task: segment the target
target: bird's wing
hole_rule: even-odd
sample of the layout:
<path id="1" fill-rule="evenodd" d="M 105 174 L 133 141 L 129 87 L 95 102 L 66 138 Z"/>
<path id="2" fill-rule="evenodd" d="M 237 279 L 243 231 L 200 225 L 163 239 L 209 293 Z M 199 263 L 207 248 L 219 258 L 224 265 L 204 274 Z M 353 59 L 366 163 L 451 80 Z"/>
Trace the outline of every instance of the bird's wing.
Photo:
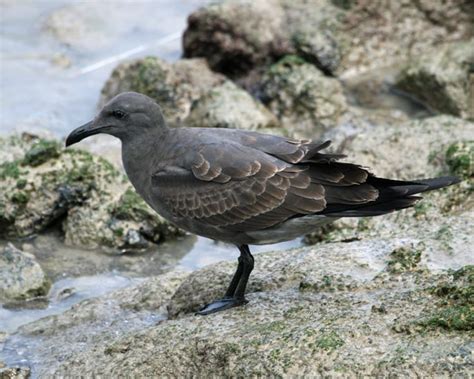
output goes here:
<path id="1" fill-rule="evenodd" d="M 176 217 L 192 218 L 211 225 L 242 231 L 268 228 L 292 217 L 320 212 L 324 210 L 328 202 L 332 202 L 352 204 L 370 201 L 376 197 L 376 190 L 365 182 L 369 173 L 353 164 L 349 169 L 345 164 L 334 162 L 332 157 L 318 152 L 328 144 L 310 144 L 305 154 L 297 159 L 303 164 L 294 164 L 281 158 L 285 153 L 266 152 L 236 143 L 226 141 L 220 144 L 212 143 L 203 144 L 186 153 L 177 166 L 171 162 L 162 162 L 152 179 L 155 196 L 159 197 Z"/>

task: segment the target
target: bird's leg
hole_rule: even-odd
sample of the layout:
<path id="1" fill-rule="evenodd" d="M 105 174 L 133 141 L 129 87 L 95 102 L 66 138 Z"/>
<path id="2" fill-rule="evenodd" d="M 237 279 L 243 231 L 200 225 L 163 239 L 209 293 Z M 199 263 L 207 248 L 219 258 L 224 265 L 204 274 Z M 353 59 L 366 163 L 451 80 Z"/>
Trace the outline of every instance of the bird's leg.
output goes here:
<path id="1" fill-rule="evenodd" d="M 251 273 L 254 267 L 254 259 L 249 249 L 248 245 L 243 245 L 238 247 L 241 253 L 239 260 L 243 260 L 243 267 L 241 276 L 236 289 L 233 295 L 233 297 L 238 299 L 242 299 L 246 302 L 244 295 L 245 295 L 245 290 Z"/>
<path id="2" fill-rule="evenodd" d="M 217 312 L 234 307 L 246 304 L 247 302 L 244 295 L 251 271 L 253 270 L 254 264 L 254 259 L 250 252 L 248 245 L 240 245 L 238 247 L 240 251 L 240 256 L 238 260 L 239 261 L 237 269 L 225 294 L 224 298 L 215 301 L 203 307 L 197 314 L 202 315 L 206 315 Z"/>
<path id="3" fill-rule="evenodd" d="M 237 287 L 239 283 L 243 273 L 244 264 L 242 255 L 240 255 L 238 259 L 238 265 L 237 270 L 236 270 L 229 286 L 224 296 L 224 298 L 229 298 L 233 297 Z"/>

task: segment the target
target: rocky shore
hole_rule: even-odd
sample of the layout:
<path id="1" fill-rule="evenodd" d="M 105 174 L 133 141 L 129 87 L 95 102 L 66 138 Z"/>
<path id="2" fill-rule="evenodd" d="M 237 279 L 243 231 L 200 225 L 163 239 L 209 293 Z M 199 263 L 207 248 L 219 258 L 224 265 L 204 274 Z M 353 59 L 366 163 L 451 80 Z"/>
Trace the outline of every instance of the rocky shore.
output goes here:
<path id="1" fill-rule="evenodd" d="M 333 151 L 347 153 L 347 160 L 370 168 L 375 175 L 404 179 L 457 175 L 463 180 L 460 184 L 428 194 L 414 208 L 372 219 L 341 219 L 305 237 L 306 246 L 296 249 L 257 254 L 246 306 L 204 317 L 193 315 L 197 308 L 223 293 L 236 264 L 224 261 L 190 273 L 168 266 L 164 274 L 140 279 L 121 289 L 77 303 L 68 310 L 25 324 L 12 334 L 0 334 L 3 351 L 22 352 L 23 364 L 13 359 L 0 366 L 0 377 L 109 376 L 269 376 L 290 377 L 299 375 L 336 377 L 369 376 L 470 376 L 474 362 L 474 259 L 472 255 L 474 214 L 474 100 L 473 9 L 470 1 L 451 0 L 440 3 L 427 1 L 373 2 L 260 0 L 224 2 L 209 5 L 191 14 L 183 38 L 184 57 L 171 63 L 154 56 L 119 63 L 103 87 L 99 105 L 123 91 L 141 91 L 157 100 L 171 126 L 240 128 L 300 138 L 331 139 Z M 79 149 L 63 149 L 61 142 L 24 133 L 0 138 L 0 236 L 4 249 L 0 256 L 0 301 L 10 307 L 23 307 L 29 302 L 48 298 L 52 280 L 38 262 L 33 248 L 22 252 L 23 243 L 53 231 L 64 245 L 122 254 L 129 260 L 138 259 L 137 254 L 181 238 L 184 233 L 153 212 L 136 194 L 121 170 L 98 155 Z M 423 110 L 423 118 L 403 107 L 370 108 L 350 82 L 389 66 L 390 75 L 380 81 L 368 80 L 357 85 L 367 93 L 371 85 L 411 102 L 414 108 Z M 49 31 L 60 39 L 61 14 L 57 14 Z"/>

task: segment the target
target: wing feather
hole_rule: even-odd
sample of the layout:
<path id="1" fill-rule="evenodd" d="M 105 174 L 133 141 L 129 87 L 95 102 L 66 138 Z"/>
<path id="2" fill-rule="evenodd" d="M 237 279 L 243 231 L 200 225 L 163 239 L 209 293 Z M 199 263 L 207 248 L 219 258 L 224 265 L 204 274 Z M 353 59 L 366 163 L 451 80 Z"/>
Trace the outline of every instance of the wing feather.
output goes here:
<path id="1" fill-rule="evenodd" d="M 185 151 L 185 156 L 179 159 L 179 167 L 167 161 L 160 164 L 152 178 L 152 183 L 155 193 L 175 217 L 191 218 L 216 227 L 239 231 L 244 231 L 268 228 L 283 222 L 289 218 L 318 213 L 324 214 L 326 209 L 344 209 L 376 201 L 379 196 L 379 191 L 373 181 L 374 176 L 360 166 L 335 161 L 344 156 L 337 154 L 326 154 L 321 151 L 329 146 L 330 142 L 315 142 L 291 139 L 252 132 L 218 130 L 213 132 L 219 136 L 219 142 L 204 142 L 192 151 Z M 229 136 L 228 141 L 221 136 Z"/>

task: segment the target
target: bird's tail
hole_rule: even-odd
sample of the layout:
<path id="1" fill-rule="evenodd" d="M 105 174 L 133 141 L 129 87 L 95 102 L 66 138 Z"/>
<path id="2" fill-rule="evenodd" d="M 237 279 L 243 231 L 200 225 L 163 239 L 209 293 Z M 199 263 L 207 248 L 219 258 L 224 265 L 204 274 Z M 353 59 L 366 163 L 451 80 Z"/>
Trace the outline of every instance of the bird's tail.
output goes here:
<path id="1" fill-rule="evenodd" d="M 422 197 L 414 195 L 448 186 L 461 182 L 459 178 L 450 176 L 451 177 L 443 177 L 413 181 L 402 181 L 373 177 L 369 178 L 368 183 L 375 187 L 379 192 L 378 199 L 372 202 L 359 205 L 355 205 L 348 208 L 347 205 L 340 209 L 336 206 L 326 210 L 325 215 L 337 217 L 354 217 L 377 216 L 413 206 Z"/>

